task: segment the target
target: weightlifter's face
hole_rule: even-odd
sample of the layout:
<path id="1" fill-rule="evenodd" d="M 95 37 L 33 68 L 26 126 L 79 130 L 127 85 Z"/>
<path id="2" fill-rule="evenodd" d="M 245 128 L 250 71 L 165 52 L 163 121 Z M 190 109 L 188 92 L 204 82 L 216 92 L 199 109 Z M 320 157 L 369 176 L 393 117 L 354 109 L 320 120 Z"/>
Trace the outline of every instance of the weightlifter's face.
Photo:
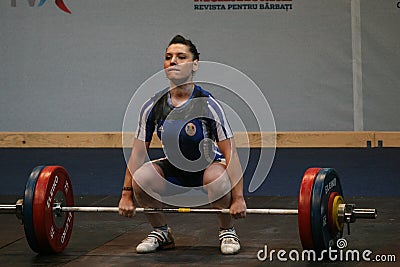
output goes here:
<path id="1" fill-rule="evenodd" d="M 167 78 L 174 82 L 175 84 L 188 82 L 192 81 L 193 73 L 197 68 L 198 60 L 193 60 L 193 54 L 189 50 L 189 46 L 182 44 L 171 44 L 166 50 L 164 62 L 164 70 L 166 74 Z"/>

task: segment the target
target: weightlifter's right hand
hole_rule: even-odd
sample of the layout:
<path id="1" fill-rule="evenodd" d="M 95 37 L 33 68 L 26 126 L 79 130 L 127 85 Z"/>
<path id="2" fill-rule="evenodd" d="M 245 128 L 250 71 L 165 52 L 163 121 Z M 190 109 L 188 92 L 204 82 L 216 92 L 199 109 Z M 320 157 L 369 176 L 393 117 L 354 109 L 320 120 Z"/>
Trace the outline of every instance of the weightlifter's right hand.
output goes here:
<path id="1" fill-rule="evenodd" d="M 133 217 L 136 213 L 136 207 L 133 200 L 132 195 L 128 196 L 124 195 L 123 194 L 119 202 L 119 215 L 127 217 Z"/>

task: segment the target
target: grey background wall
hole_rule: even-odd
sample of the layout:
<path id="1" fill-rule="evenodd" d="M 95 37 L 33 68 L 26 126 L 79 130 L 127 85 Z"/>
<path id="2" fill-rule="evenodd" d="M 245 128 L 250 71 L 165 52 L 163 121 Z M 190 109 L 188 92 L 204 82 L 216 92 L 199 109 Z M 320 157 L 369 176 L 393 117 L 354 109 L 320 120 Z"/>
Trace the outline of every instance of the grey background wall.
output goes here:
<path id="1" fill-rule="evenodd" d="M 198 2 L 191 0 L 131 0 L 100 0 L 64 1 L 73 14 L 67 14 L 58 9 L 52 0 L 38 8 L 38 0 L 31 8 L 26 0 L 16 0 L 17 6 L 12 8 L 10 1 L 0 1 L 0 131 L 121 131 L 125 111 L 132 96 L 144 81 L 161 70 L 164 50 L 168 42 L 178 32 L 192 39 L 201 53 L 201 60 L 219 62 L 233 67 L 244 73 L 256 83 L 268 101 L 273 113 L 278 131 L 312 131 L 335 130 L 353 131 L 357 125 L 362 125 L 362 130 L 400 131 L 400 120 L 398 102 L 400 98 L 400 8 L 397 0 L 374 1 L 370 0 L 295 0 L 284 3 L 292 5 L 290 10 L 194 10 L 194 4 L 217 4 L 213 2 Z M 359 36 L 361 48 L 360 68 L 362 84 L 356 96 L 362 105 L 360 110 L 354 106 L 354 44 Z M 360 27 L 355 33 L 351 20 L 357 16 L 351 8 L 352 3 L 359 3 Z M 269 3 L 264 1 L 252 1 L 258 5 Z M 226 6 L 240 2 L 221 2 Z M 250 125 L 249 130 L 257 129 L 256 125 Z M 223 100 L 229 104 L 231 95 Z M 235 105 L 239 109 L 245 108 Z"/>

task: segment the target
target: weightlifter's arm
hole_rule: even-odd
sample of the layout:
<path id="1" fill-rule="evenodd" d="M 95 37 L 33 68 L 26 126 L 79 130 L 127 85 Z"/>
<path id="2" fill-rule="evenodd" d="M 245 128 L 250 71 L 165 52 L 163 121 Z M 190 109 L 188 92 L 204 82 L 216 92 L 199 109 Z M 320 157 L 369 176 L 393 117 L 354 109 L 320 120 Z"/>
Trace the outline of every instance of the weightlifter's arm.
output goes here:
<path id="1" fill-rule="evenodd" d="M 135 137 L 133 144 L 132 152 L 127 165 L 123 187 L 126 188 L 132 188 L 132 174 L 140 167 L 141 167 L 145 160 L 150 143 L 142 141 L 136 138 Z M 122 190 L 121 198 L 119 204 L 119 214 L 125 216 L 130 217 L 134 216 L 135 212 L 135 205 L 133 199 L 133 190 Z"/>
<path id="2" fill-rule="evenodd" d="M 218 142 L 218 146 L 225 158 L 227 167 L 226 170 L 232 185 L 233 185 L 231 192 L 232 200 L 230 208 L 231 215 L 235 218 L 244 218 L 246 215 L 246 205 L 243 194 L 243 173 L 237 152 L 237 151 L 233 137 L 222 141 Z"/>

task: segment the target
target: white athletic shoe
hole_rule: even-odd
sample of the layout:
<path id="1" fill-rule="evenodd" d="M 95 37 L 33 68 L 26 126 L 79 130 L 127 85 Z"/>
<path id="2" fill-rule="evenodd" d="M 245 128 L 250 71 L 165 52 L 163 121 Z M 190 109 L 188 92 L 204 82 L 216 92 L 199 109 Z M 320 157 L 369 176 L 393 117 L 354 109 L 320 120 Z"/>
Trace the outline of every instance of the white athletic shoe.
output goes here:
<path id="1" fill-rule="evenodd" d="M 222 254 L 230 255 L 239 253 L 240 249 L 240 241 L 238 236 L 235 230 L 232 226 L 232 228 L 225 230 L 221 230 L 219 231 L 220 249 Z"/>
<path id="2" fill-rule="evenodd" d="M 165 249 L 171 249 L 175 248 L 174 238 L 173 237 L 171 229 L 168 226 L 168 234 L 165 234 L 163 231 L 159 230 L 154 230 L 143 240 L 141 242 L 136 248 L 136 252 L 139 253 L 149 253 L 154 252 L 158 250 Z"/>

